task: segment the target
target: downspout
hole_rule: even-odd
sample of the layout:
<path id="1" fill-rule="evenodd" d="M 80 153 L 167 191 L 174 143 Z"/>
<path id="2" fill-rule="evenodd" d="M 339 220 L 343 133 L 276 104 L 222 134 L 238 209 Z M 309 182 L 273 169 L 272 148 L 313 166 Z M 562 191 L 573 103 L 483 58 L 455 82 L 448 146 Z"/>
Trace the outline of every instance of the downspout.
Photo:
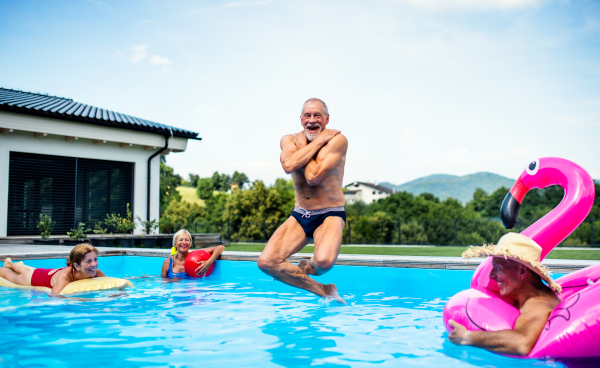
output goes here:
<path id="1" fill-rule="evenodd" d="M 158 155 L 163 152 L 168 148 L 169 140 L 170 137 L 173 138 L 173 133 L 170 127 L 170 135 L 165 135 L 165 143 L 164 147 L 150 156 L 147 162 L 147 173 L 148 171 L 147 180 L 147 221 L 150 221 L 150 202 L 151 196 L 150 192 L 151 186 L 151 160 Z"/>

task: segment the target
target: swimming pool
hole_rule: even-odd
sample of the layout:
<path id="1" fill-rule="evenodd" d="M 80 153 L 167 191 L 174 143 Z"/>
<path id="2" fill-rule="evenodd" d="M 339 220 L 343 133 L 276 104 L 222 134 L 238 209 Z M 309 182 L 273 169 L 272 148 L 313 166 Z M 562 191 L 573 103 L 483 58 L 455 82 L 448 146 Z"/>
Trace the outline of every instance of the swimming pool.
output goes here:
<path id="1" fill-rule="evenodd" d="M 210 278 L 167 282 L 156 276 L 162 264 L 161 257 L 101 257 L 99 268 L 108 275 L 118 277 L 153 276 L 131 279 L 135 286 L 116 298 L 120 291 L 107 291 L 77 295 L 97 300 L 83 301 L 51 297 L 44 293 L 0 288 L 0 366 L 46 367 L 79 365 L 132 367 L 187 366 L 292 366 L 329 365 L 359 367 L 375 365 L 401 367 L 523 367 L 528 366 L 563 367 L 563 363 L 508 358 L 470 347 L 455 346 L 448 341 L 441 316 L 444 303 L 458 291 L 468 288 L 473 271 L 460 271 L 348 266 L 336 266 L 327 274 L 318 278 L 321 282 L 337 284 L 340 293 L 351 305 L 327 304 L 313 294 L 295 289 L 273 280 L 258 270 L 254 262 L 219 261 Z M 63 267 L 64 259 L 25 261 L 35 267 Z"/>

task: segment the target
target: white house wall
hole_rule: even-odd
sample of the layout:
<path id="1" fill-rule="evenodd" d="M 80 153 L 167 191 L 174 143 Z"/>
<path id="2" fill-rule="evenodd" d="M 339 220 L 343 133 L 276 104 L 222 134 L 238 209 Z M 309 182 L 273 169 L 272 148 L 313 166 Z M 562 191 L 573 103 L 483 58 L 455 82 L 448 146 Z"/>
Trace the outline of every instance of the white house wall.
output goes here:
<path id="1" fill-rule="evenodd" d="M 63 132 L 58 135 L 49 135 L 44 137 L 34 138 L 32 131 L 23 131 L 22 127 L 14 127 L 15 131 L 8 134 L 0 134 L 0 237 L 7 236 L 8 201 L 9 173 L 9 155 L 11 151 L 30 153 L 84 158 L 126 162 L 131 162 L 135 164 L 134 173 L 134 198 L 133 211 L 134 215 L 145 219 L 146 215 L 147 187 L 147 160 L 156 150 L 145 150 L 142 146 L 122 147 L 116 142 L 109 141 L 103 144 L 94 144 L 92 139 L 82 139 L 65 142 L 65 135 L 82 137 L 84 128 L 80 127 L 79 131 Z M 160 162 L 159 155 L 152 160 L 151 169 L 151 196 L 150 211 L 152 219 L 158 219 L 159 213 L 159 174 Z M 127 136 L 130 141 L 147 142 L 151 140 L 147 133 L 125 131 L 113 128 L 108 128 L 113 136 Z M 162 148 L 164 144 L 164 137 L 155 134 L 155 138 L 153 145 Z M 2 119 L 8 114 L 0 113 L 0 127 L 9 128 Z M 45 126 L 44 132 L 57 131 Z M 34 120 L 38 119 L 25 116 L 26 120 Z M 29 129 L 34 122 L 28 121 Z M 136 229 L 136 233 L 141 233 L 141 229 Z M 133 136 L 137 134 L 141 136 L 137 138 Z M 93 139 L 101 139 L 94 135 Z M 85 125 L 83 124 L 72 123 L 76 125 Z"/>

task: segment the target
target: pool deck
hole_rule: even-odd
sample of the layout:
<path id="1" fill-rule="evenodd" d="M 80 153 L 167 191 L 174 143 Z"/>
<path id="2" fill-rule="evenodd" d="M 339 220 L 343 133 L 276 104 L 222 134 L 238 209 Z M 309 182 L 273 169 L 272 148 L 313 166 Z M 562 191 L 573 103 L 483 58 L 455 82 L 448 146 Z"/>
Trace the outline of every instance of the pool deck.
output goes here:
<path id="1" fill-rule="evenodd" d="M 403 256 L 383 255 L 363 255 L 339 254 L 336 264 L 341 265 L 410 268 L 449 269 L 460 270 L 473 270 L 482 262 L 483 258 L 467 260 L 460 257 Z M 65 258 L 71 250 L 72 246 L 52 246 L 21 244 L 0 244 L 0 261 L 7 257 L 17 260 L 57 258 Z M 97 247 L 102 256 L 121 256 L 126 255 L 160 257 L 167 257 L 170 253 L 170 249 L 120 248 Z M 580 260 L 547 259 L 542 262 L 554 273 L 569 273 L 590 266 L 600 264 L 600 261 Z M 221 256 L 222 260 L 243 261 L 256 261 L 261 252 L 252 252 L 230 251 L 225 250 Z M 312 253 L 298 253 L 287 259 L 292 262 L 312 257 Z"/>

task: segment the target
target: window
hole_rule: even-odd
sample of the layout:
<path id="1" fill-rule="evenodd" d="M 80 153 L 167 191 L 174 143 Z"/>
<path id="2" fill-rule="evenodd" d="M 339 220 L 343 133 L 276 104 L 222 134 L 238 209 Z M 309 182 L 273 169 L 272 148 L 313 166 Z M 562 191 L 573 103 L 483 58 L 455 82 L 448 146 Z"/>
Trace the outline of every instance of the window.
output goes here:
<path id="1" fill-rule="evenodd" d="M 9 168 L 8 217 L 7 230 L 8 235 L 39 235 L 37 227 L 40 214 L 51 216 L 55 223 L 53 234 L 64 234 L 81 222 L 85 223 L 86 227 L 93 228 L 95 222 L 105 220 L 106 214 L 113 213 L 125 215 L 128 202 L 133 211 L 133 163 L 24 153 L 10 151 Z"/>
<path id="2" fill-rule="evenodd" d="M 375 195 L 376 193 L 376 191 L 372 191 L 374 192 L 371 194 Z"/>

